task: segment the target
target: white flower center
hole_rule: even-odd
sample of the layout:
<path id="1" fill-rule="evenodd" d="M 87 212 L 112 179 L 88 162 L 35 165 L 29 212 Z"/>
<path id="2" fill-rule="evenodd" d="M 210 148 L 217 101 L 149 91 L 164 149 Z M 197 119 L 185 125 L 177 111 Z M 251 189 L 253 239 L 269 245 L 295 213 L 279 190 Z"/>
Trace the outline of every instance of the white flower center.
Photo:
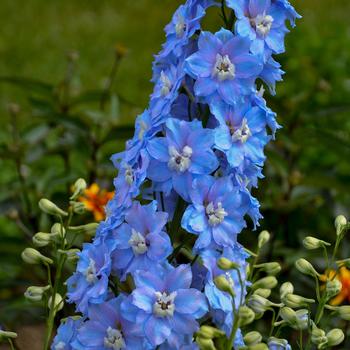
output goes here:
<path id="1" fill-rule="evenodd" d="M 135 255 L 140 255 L 145 253 L 148 249 L 145 238 L 143 235 L 132 228 L 132 234 L 130 239 L 128 242 L 132 249 Z"/>
<path id="2" fill-rule="evenodd" d="M 233 278 L 232 277 L 230 273 L 228 272 L 226 272 L 225 275 L 226 280 L 227 280 L 232 288 L 233 288 L 235 287 Z"/>
<path id="3" fill-rule="evenodd" d="M 175 26 L 175 30 L 177 38 L 181 38 L 184 34 L 186 30 L 186 24 L 183 16 L 179 15 L 178 18 L 178 20 Z"/>
<path id="4" fill-rule="evenodd" d="M 141 141 L 143 138 L 145 133 L 148 129 L 148 125 L 143 121 L 140 121 L 140 129 L 138 135 L 138 139 Z"/>
<path id="5" fill-rule="evenodd" d="M 181 153 L 178 152 L 175 147 L 171 146 L 168 150 L 170 157 L 169 161 L 168 162 L 168 167 L 173 170 L 175 170 L 182 173 L 184 172 L 190 167 L 191 163 L 191 157 L 193 152 L 191 147 L 187 146 L 184 147 Z"/>
<path id="6" fill-rule="evenodd" d="M 164 72 L 165 71 L 161 71 L 160 79 L 161 83 L 161 95 L 164 96 L 168 95 L 171 90 L 172 86 L 172 84 L 169 78 Z"/>
<path id="7" fill-rule="evenodd" d="M 63 342 L 61 341 L 55 345 L 54 350 L 65 350 L 65 348 L 66 344 Z"/>
<path id="8" fill-rule="evenodd" d="M 213 69 L 212 75 L 222 81 L 229 79 L 234 79 L 235 75 L 235 67 L 233 63 L 231 61 L 228 55 L 223 56 L 219 54 L 217 54 L 216 58 L 216 62 Z"/>
<path id="9" fill-rule="evenodd" d="M 222 206 L 222 202 L 218 202 L 217 207 L 214 206 L 213 202 L 210 202 L 206 207 L 206 214 L 208 218 L 210 227 L 211 226 L 216 226 L 220 224 L 228 214 Z"/>
<path id="10" fill-rule="evenodd" d="M 89 283 L 95 283 L 97 280 L 96 271 L 95 262 L 94 260 L 90 258 L 89 266 L 87 268 L 84 273 L 86 280 Z"/>
<path id="11" fill-rule="evenodd" d="M 125 180 L 128 185 L 132 185 L 133 181 L 134 181 L 133 172 L 132 168 L 129 166 L 125 169 L 124 178 L 125 176 Z"/>
<path id="12" fill-rule="evenodd" d="M 242 124 L 240 128 L 235 131 L 232 135 L 232 141 L 237 142 L 235 141 L 240 141 L 241 143 L 245 143 L 251 135 L 251 132 L 249 126 L 248 126 L 246 118 L 244 118 L 242 122 Z"/>
<path id="13" fill-rule="evenodd" d="M 177 292 L 172 292 L 172 293 L 168 295 L 167 293 L 163 292 L 156 292 L 155 294 L 157 299 L 153 306 L 153 310 L 154 314 L 160 317 L 173 316 L 175 310 L 175 306 L 174 301 L 177 295 Z"/>
<path id="14" fill-rule="evenodd" d="M 261 14 L 260 14 L 256 17 L 252 19 L 252 23 L 256 30 L 256 31 L 259 35 L 264 37 L 268 35 L 271 29 L 273 22 L 273 17 L 269 15 Z"/>
<path id="15" fill-rule="evenodd" d="M 123 337 L 121 332 L 119 330 L 108 327 L 107 331 L 107 335 L 104 339 L 104 346 L 111 349 L 116 350 L 126 349 L 126 345 Z"/>

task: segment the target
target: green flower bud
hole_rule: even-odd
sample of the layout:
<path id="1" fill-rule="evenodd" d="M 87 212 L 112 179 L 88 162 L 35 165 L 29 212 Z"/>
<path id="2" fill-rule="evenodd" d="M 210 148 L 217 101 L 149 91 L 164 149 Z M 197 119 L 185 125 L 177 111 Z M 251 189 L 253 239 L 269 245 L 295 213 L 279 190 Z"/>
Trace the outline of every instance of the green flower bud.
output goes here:
<path id="1" fill-rule="evenodd" d="M 28 287 L 25 293 L 24 294 L 25 298 L 31 301 L 38 302 L 36 301 L 41 301 L 43 296 L 46 291 L 50 289 L 50 285 L 43 287 L 32 286 Z"/>
<path id="2" fill-rule="evenodd" d="M 231 284 L 224 275 L 218 275 L 214 280 L 214 282 L 217 288 L 222 291 L 225 292 L 229 293 L 233 298 L 235 294 L 234 295 L 233 287 Z"/>
<path id="3" fill-rule="evenodd" d="M 327 280 L 326 285 L 326 294 L 327 300 L 328 300 L 335 296 L 339 294 L 342 289 L 342 284 L 338 279 L 334 279 L 332 280 Z"/>
<path id="4" fill-rule="evenodd" d="M 260 279 L 254 283 L 253 284 L 251 287 L 254 291 L 255 290 L 260 288 L 265 289 L 272 289 L 276 287 L 278 283 L 277 279 L 273 276 L 268 276 L 261 279 Z"/>
<path id="5" fill-rule="evenodd" d="M 328 340 L 327 339 L 325 331 L 324 332 L 321 328 L 320 330 L 314 323 L 312 325 L 311 340 L 313 344 L 322 346 L 322 345 L 327 343 Z"/>
<path id="6" fill-rule="evenodd" d="M 73 249 L 65 250 L 58 249 L 58 252 L 61 254 L 65 254 L 67 257 L 67 261 L 75 262 L 75 261 L 79 260 L 79 258 L 78 254 L 80 251 L 80 250 L 76 248 L 71 248 Z"/>
<path id="7" fill-rule="evenodd" d="M 270 233 L 267 231 L 265 230 L 261 232 L 258 237 L 258 248 L 261 249 L 270 239 Z"/>
<path id="8" fill-rule="evenodd" d="M 50 244 L 53 238 L 51 234 L 42 232 L 39 232 L 35 234 L 32 239 L 34 246 L 39 247 L 44 247 Z"/>
<path id="9" fill-rule="evenodd" d="M 56 312 L 60 311 L 63 307 L 64 306 L 64 302 L 62 296 L 58 293 L 55 294 L 54 303 L 54 308 L 55 312 Z M 51 295 L 48 301 L 48 308 L 51 309 L 52 305 L 52 297 Z"/>
<path id="10" fill-rule="evenodd" d="M 248 350 L 269 350 L 268 346 L 264 343 L 257 343 L 259 344 L 255 344 L 251 346 L 248 346 Z"/>
<path id="11" fill-rule="evenodd" d="M 222 331 L 218 329 L 207 325 L 204 325 L 200 327 L 198 334 L 198 336 L 203 338 L 210 339 L 216 338 L 218 337 L 225 336 L 225 332 Z"/>
<path id="12" fill-rule="evenodd" d="M 86 181 L 84 179 L 80 178 L 74 183 L 73 188 L 73 190 L 74 192 L 70 198 L 70 200 L 74 200 L 75 199 L 81 195 L 82 195 L 85 190 L 87 187 Z"/>
<path id="13" fill-rule="evenodd" d="M 253 294 L 258 295 L 265 298 L 269 298 L 269 297 L 271 294 L 271 289 L 267 289 L 259 288 L 256 290 L 255 290 Z"/>
<path id="14" fill-rule="evenodd" d="M 319 277 L 320 275 L 314 268 L 311 264 L 311 263 L 306 260 L 307 259 L 300 258 L 302 259 L 298 259 L 295 264 L 296 268 L 302 273 L 306 275 L 309 275 L 313 277 Z"/>
<path id="15" fill-rule="evenodd" d="M 343 320 L 350 321 L 350 305 L 337 306 L 333 306 L 327 305 L 325 307 L 330 310 L 334 311 L 336 315 L 343 319 Z"/>
<path id="16" fill-rule="evenodd" d="M 17 338 L 17 333 L 9 331 L 5 331 L 1 329 L 0 330 L 0 340 L 14 339 Z"/>
<path id="17" fill-rule="evenodd" d="M 331 244 L 322 240 L 320 240 L 314 237 L 308 236 L 303 240 L 303 244 L 306 249 L 311 250 L 312 250 L 325 247 L 326 246 L 331 246 Z"/>
<path id="18" fill-rule="evenodd" d="M 347 219 L 342 215 L 338 215 L 335 220 L 335 224 L 336 232 L 337 236 L 341 235 L 343 231 L 347 224 Z"/>
<path id="19" fill-rule="evenodd" d="M 270 337 L 268 340 L 268 345 L 269 349 L 287 349 L 288 344 L 289 344 L 287 340 L 283 339 L 281 339 L 274 337 Z"/>
<path id="20" fill-rule="evenodd" d="M 280 288 L 280 298 L 283 299 L 288 294 L 292 294 L 294 291 L 294 287 L 291 282 L 286 282 L 282 284 Z"/>
<path id="21" fill-rule="evenodd" d="M 265 272 L 269 275 L 271 275 L 273 276 L 278 274 L 281 270 L 281 266 L 279 263 L 275 262 L 270 262 L 266 263 L 255 265 L 255 268 L 258 268 Z"/>
<path id="22" fill-rule="evenodd" d="M 281 304 L 277 304 L 273 303 L 267 299 L 261 296 L 254 294 L 248 299 L 247 303 L 250 308 L 256 313 L 259 314 L 263 313 L 267 310 L 271 308 L 272 306 L 279 307 L 284 306 Z"/>
<path id="23" fill-rule="evenodd" d="M 294 294 L 287 294 L 282 300 L 285 305 L 291 308 L 298 308 L 308 306 L 308 304 L 316 303 L 314 299 L 310 299 Z"/>
<path id="24" fill-rule="evenodd" d="M 256 331 L 252 331 L 248 333 L 244 336 L 244 343 L 249 346 L 255 345 L 259 343 L 261 343 L 262 339 L 262 335 L 258 332 Z"/>
<path id="25" fill-rule="evenodd" d="M 49 258 L 43 255 L 38 251 L 36 249 L 30 248 L 25 248 L 21 255 L 23 261 L 29 264 L 37 264 L 44 263 L 51 264 L 53 263 L 52 259 Z"/>
<path id="26" fill-rule="evenodd" d="M 204 337 L 197 336 L 196 338 L 196 342 L 200 349 L 201 350 L 216 350 L 214 343 L 212 339 L 202 338 Z"/>
<path id="27" fill-rule="evenodd" d="M 65 228 L 60 224 L 62 223 L 55 223 L 51 228 L 51 233 L 56 236 L 64 238 L 62 237 L 64 237 L 66 232 Z"/>
<path id="28" fill-rule="evenodd" d="M 335 263 L 339 264 L 337 265 L 341 267 L 343 266 L 349 269 L 350 267 L 350 258 L 342 260 L 340 260 Z"/>
<path id="29" fill-rule="evenodd" d="M 334 328 L 336 329 L 333 329 L 326 334 L 327 339 L 327 343 L 325 347 L 331 347 L 336 346 L 343 342 L 345 338 L 345 336 L 342 330 L 340 329 Z"/>
<path id="30" fill-rule="evenodd" d="M 239 269 L 239 265 L 236 263 L 224 257 L 222 257 L 217 260 L 217 265 L 220 269 L 225 270 Z"/>
<path id="31" fill-rule="evenodd" d="M 89 223 L 89 224 L 78 226 L 71 226 L 68 228 L 70 232 L 78 234 L 86 234 L 91 236 L 95 234 L 98 226 L 98 223 Z"/>
<path id="32" fill-rule="evenodd" d="M 44 198 L 42 198 L 39 202 L 39 206 L 42 211 L 50 215 L 63 216 L 68 216 L 68 213 L 59 208 L 58 206 L 49 200 Z"/>
<path id="33" fill-rule="evenodd" d="M 283 322 L 288 324 L 288 325 L 294 329 L 300 330 L 305 329 L 308 327 L 308 310 L 304 309 L 303 309 L 296 311 L 288 307 L 283 307 L 280 312 L 280 315 L 283 320 L 282 322 L 276 322 L 275 325 L 277 325 L 283 323 Z"/>
<path id="34" fill-rule="evenodd" d="M 244 305 L 239 308 L 238 316 L 239 318 L 239 324 L 240 326 L 244 326 L 249 324 L 254 321 L 255 317 L 255 315 L 254 311 L 247 306 Z"/>
<path id="35" fill-rule="evenodd" d="M 308 328 L 309 324 L 309 314 L 308 310 L 304 309 L 302 309 L 296 311 L 296 324 L 294 327 L 294 329 L 301 330 Z"/>
<path id="36" fill-rule="evenodd" d="M 85 213 L 86 212 L 86 208 L 84 203 L 80 202 L 70 201 L 70 204 L 72 208 L 73 212 L 79 215 L 81 215 Z"/>

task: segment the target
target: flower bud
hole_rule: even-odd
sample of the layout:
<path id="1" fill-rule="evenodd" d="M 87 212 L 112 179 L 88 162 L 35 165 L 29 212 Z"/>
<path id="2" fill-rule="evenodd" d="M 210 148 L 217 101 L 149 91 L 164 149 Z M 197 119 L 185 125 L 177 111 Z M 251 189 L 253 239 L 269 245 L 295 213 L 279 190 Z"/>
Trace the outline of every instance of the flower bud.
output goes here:
<path id="1" fill-rule="evenodd" d="M 32 286 L 28 287 L 25 293 L 24 294 L 25 298 L 31 301 L 38 302 L 36 301 L 41 301 L 43 296 L 46 291 L 50 289 L 50 285 L 43 287 Z"/>
<path id="2" fill-rule="evenodd" d="M 335 222 L 336 233 L 337 235 L 338 236 L 342 234 L 343 230 L 346 226 L 347 224 L 347 220 L 344 215 L 340 215 L 336 217 Z"/>
<path id="3" fill-rule="evenodd" d="M 58 293 L 55 294 L 54 303 L 54 308 L 55 312 L 56 312 L 60 311 L 63 307 L 64 306 L 64 302 L 62 296 Z M 52 297 L 51 295 L 48 301 L 48 308 L 51 309 L 52 305 Z"/>
<path id="4" fill-rule="evenodd" d="M 222 257 L 217 260 L 217 265 L 220 269 L 225 270 L 230 270 L 239 268 L 239 265 L 236 263 L 224 257 Z"/>
<path id="5" fill-rule="evenodd" d="M 80 178 L 74 183 L 73 187 L 73 191 L 74 191 L 71 197 L 70 196 L 70 200 L 74 200 L 75 199 L 81 195 L 82 195 L 85 190 L 87 187 L 86 181 L 84 179 Z"/>
<path id="6" fill-rule="evenodd" d="M 258 264 L 260 265 L 255 265 L 255 268 L 258 268 L 265 272 L 269 275 L 271 275 L 273 276 L 278 274 L 281 270 L 281 266 L 279 263 L 275 262 L 267 262 L 269 263 Z"/>
<path id="7" fill-rule="evenodd" d="M 312 324 L 311 339 L 312 343 L 317 345 L 321 345 L 326 344 L 328 340 L 327 339 L 325 331 L 324 332 L 321 328 L 320 330 L 314 323 Z"/>
<path id="8" fill-rule="evenodd" d="M 248 307 L 244 305 L 239 308 L 238 316 L 239 318 L 239 324 L 240 326 L 244 326 L 249 324 L 254 321 L 255 318 L 255 314 L 253 310 Z"/>
<path id="9" fill-rule="evenodd" d="M 1 329 L 0 330 L 0 340 L 14 339 L 17 338 L 17 333 L 9 331 L 5 331 Z"/>
<path id="10" fill-rule="evenodd" d="M 200 327 L 198 334 L 199 337 L 202 337 L 207 339 L 211 339 L 223 336 L 225 336 L 225 332 L 213 327 L 205 325 L 204 325 Z"/>
<path id="11" fill-rule="evenodd" d="M 315 300 L 313 299 L 304 298 L 304 297 L 294 294 L 287 294 L 282 300 L 285 305 L 291 308 L 296 308 L 305 307 L 309 304 L 315 303 Z"/>
<path id="12" fill-rule="evenodd" d="M 308 310 L 304 309 L 303 309 L 296 311 L 288 307 L 283 307 L 280 312 L 281 317 L 283 321 L 275 323 L 276 326 L 276 324 L 280 324 L 284 322 L 294 329 L 303 330 L 301 329 L 306 329 L 308 326 Z"/>
<path id="13" fill-rule="evenodd" d="M 35 264 L 44 263 L 51 264 L 53 263 L 52 259 L 49 258 L 43 255 L 38 251 L 36 249 L 30 248 L 25 248 L 21 255 L 21 256 L 24 261 L 25 262 L 29 264 Z"/>
<path id="14" fill-rule="evenodd" d="M 89 223 L 89 224 L 78 226 L 71 226 L 68 228 L 70 232 L 78 234 L 86 234 L 91 236 L 94 235 L 99 224 L 97 223 Z"/>
<path id="15" fill-rule="evenodd" d="M 251 346 L 248 346 L 248 350 L 269 350 L 268 346 L 264 343 L 257 343 L 259 344 L 255 344 Z"/>
<path id="16" fill-rule="evenodd" d="M 267 289 L 259 288 L 256 290 L 255 290 L 253 294 L 258 295 L 265 298 L 269 298 L 269 297 L 271 294 L 271 289 Z"/>
<path id="17" fill-rule="evenodd" d="M 79 215 L 83 215 L 86 211 L 86 208 L 84 203 L 80 202 L 70 201 L 70 204 L 72 208 L 73 212 Z"/>
<path id="18" fill-rule="evenodd" d="M 296 268 L 302 273 L 306 275 L 309 275 L 313 277 L 319 277 L 320 275 L 314 268 L 311 264 L 311 263 L 306 260 L 307 259 L 300 258 L 302 259 L 298 259 L 295 264 Z"/>
<path id="19" fill-rule="evenodd" d="M 268 340 L 268 348 L 271 350 L 291 350 L 291 346 L 289 344 L 287 340 L 283 339 L 276 338 L 274 337 L 270 337 Z"/>
<path id="20" fill-rule="evenodd" d="M 58 253 L 63 254 L 65 254 L 67 258 L 67 261 L 75 262 L 75 261 L 79 260 L 78 252 L 79 254 L 80 250 L 77 248 L 71 248 L 73 249 L 65 250 L 58 249 Z"/>
<path id="21" fill-rule="evenodd" d="M 270 233 L 267 231 L 265 230 L 261 232 L 258 237 L 258 248 L 261 249 L 270 239 Z"/>
<path id="22" fill-rule="evenodd" d="M 200 350 L 216 350 L 214 343 L 212 339 L 202 338 L 204 337 L 197 336 L 196 338 L 196 342 L 199 347 Z"/>
<path id="23" fill-rule="evenodd" d="M 58 206 L 49 200 L 45 198 L 42 198 L 39 202 L 39 206 L 42 211 L 50 215 L 63 216 L 68 216 L 68 213 L 59 208 Z"/>
<path id="24" fill-rule="evenodd" d="M 326 305 L 325 307 L 330 310 L 334 311 L 336 315 L 340 317 L 342 319 L 348 321 L 350 321 L 350 305 L 336 306 Z"/>
<path id="25" fill-rule="evenodd" d="M 265 311 L 269 309 L 273 306 L 280 307 L 283 305 L 281 304 L 277 304 L 273 303 L 267 299 L 261 296 L 254 294 L 248 299 L 247 303 L 248 305 L 255 313 L 260 314 L 264 313 Z"/>
<path id="26" fill-rule="evenodd" d="M 332 280 L 327 280 L 326 285 L 326 294 L 327 300 L 328 300 L 335 296 L 339 294 L 342 289 L 342 283 L 336 278 Z"/>
<path id="27" fill-rule="evenodd" d="M 286 282 L 282 284 L 280 288 L 280 298 L 283 299 L 288 294 L 292 294 L 294 291 L 294 287 L 291 282 Z"/>
<path id="28" fill-rule="evenodd" d="M 260 279 L 254 283 L 253 284 L 251 287 L 254 291 L 255 290 L 260 288 L 265 289 L 272 289 L 276 287 L 278 283 L 277 279 L 273 276 L 268 276 L 261 279 Z"/>
<path id="29" fill-rule="evenodd" d="M 296 311 L 296 324 L 293 328 L 297 329 L 298 330 L 303 330 L 309 327 L 309 314 L 308 310 L 304 309 L 302 309 Z"/>
<path id="30" fill-rule="evenodd" d="M 262 336 L 259 332 L 255 331 L 252 331 L 248 333 L 244 336 L 244 343 L 248 346 L 255 345 L 261 342 L 262 340 Z"/>
<path id="31" fill-rule="evenodd" d="M 53 238 L 49 233 L 39 232 L 35 234 L 32 239 L 34 246 L 39 247 L 44 247 L 50 244 Z"/>
<path id="32" fill-rule="evenodd" d="M 333 329 L 326 334 L 327 340 L 327 347 L 331 347 L 336 346 L 343 342 L 345 336 L 342 330 L 340 329 L 334 328 L 336 329 Z"/>
<path id="33" fill-rule="evenodd" d="M 64 226 L 61 225 L 61 223 L 55 223 L 51 228 L 51 233 L 56 236 L 64 238 L 66 231 L 64 227 Z"/>
<path id="34" fill-rule="evenodd" d="M 330 246 L 331 244 L 322 240 L 320 240 L 314 237 L 309 236 L 305 238 L 304 237 L 303 243 L 304 247 L 309 250 L 312 250 L 325 247 L 326 246 Z"/>
<path id="35" fill-rule="evenodd" d="M 229 293 L 230 295 L 234 297 L 234 295 L 235 295 L 232 287 L 230 283 L 226 278 L 225 275 L 219 275 L 221 276 L 217 276 L 214 280 L 214 282 L 217 288 L 222 291 L 225 292 Z"/>

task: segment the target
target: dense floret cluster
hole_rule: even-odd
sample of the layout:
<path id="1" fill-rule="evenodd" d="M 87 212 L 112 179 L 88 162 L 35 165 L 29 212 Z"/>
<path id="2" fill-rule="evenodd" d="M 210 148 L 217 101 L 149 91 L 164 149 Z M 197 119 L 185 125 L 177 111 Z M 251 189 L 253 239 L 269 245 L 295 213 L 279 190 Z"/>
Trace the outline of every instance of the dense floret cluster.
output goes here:
<path id="1" fill-rule="evenodd" d="M 287 0 L 227 0 L 225 5 L 231 16 L 225 19 L 225 27 L 214 34 L 201 29 L 201 21 L 209 7 L 219 8 L 221 4 L 210 0 L 190 0 L 180 6 L 165 29 L 166 41 L 161 51 L 155 58 L 153 69 L 154 90 L 150 98 L 150 105 L 136 120 L 134 137 L 127 142 L 125 151 L 112 157 L 113 162 L 119 172 L 115 180 L 115 196 L 107 206 L 107 219 L 101 223 L 93 243 L 84 245 L 76 271 L 68 281 L 68 297 L 83 317 L 76 320 L 71 318 L 61 326 L 52 346 L 53 350 L 86 349 L 180 349 L 184 350 L 199 349 L 193 337 L 201 324 L 214 324 L 229 336 L 233 325 L 233 309 L 240 306 L 245 295 L 245 277 L 248 254 L 237 241 L 237 236 L 247 224 L 249 216 L 255 228 L 260 218 L 259 203 L 251 194 L 251 189 L 257 186 L 265 160 L 264 149 L 279 127 L 275 114 L 267 105 L 263 97 L 264 83 L 274 94 L 276 82 L 281 80 L 283 72 L 273 56 L 284 52 L 284 37 L 287 32 L 287 21 L 293 26 L 298 15 Z M 235 298 L 218 289 L 214 282 L 215 277 L 224 274 L 235 291 Z M 240 268 L 229 272 L 218 269 L 217 261 L 222 256 L 236 263 Z M 239 330 L 233 343 L 237 346 L 244 344 Z"/>

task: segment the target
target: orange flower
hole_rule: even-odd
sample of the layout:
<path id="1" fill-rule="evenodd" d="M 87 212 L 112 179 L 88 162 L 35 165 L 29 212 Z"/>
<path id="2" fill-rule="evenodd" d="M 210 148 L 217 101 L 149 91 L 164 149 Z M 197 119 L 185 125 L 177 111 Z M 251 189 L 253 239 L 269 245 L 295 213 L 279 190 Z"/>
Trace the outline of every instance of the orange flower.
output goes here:
<path id="1" fill-rule="evenodd" d="M 102 221 L 105 217 L 105 206 L 110 199 L 112 199 L 114 192 L 109 192 L 105 190 L 101 190 L 98 184 L 94 183 L 84 191 L 84 196 L 80 197 L 79 200 L 80 202 L 84 203 L 87 210 L 92 212 L 96 221 Z"/>
<path id="2" fill-rule="evenodd" d="M 349 270 L 344 266 L 340 268 L 338 273 L 336 275 L 336 271 L 332 270 L 331 270 L 324 275 L 323 274 L 320 278 L 321 281 L 326 282 L 327 278 L 327 274 L 330 279 L 337 278 L 342 284 L 342 289 L 339 294 L 330 301 L 331 305 L 335 306 L 348 302 L 350 303 L 350 270 Z"/>

